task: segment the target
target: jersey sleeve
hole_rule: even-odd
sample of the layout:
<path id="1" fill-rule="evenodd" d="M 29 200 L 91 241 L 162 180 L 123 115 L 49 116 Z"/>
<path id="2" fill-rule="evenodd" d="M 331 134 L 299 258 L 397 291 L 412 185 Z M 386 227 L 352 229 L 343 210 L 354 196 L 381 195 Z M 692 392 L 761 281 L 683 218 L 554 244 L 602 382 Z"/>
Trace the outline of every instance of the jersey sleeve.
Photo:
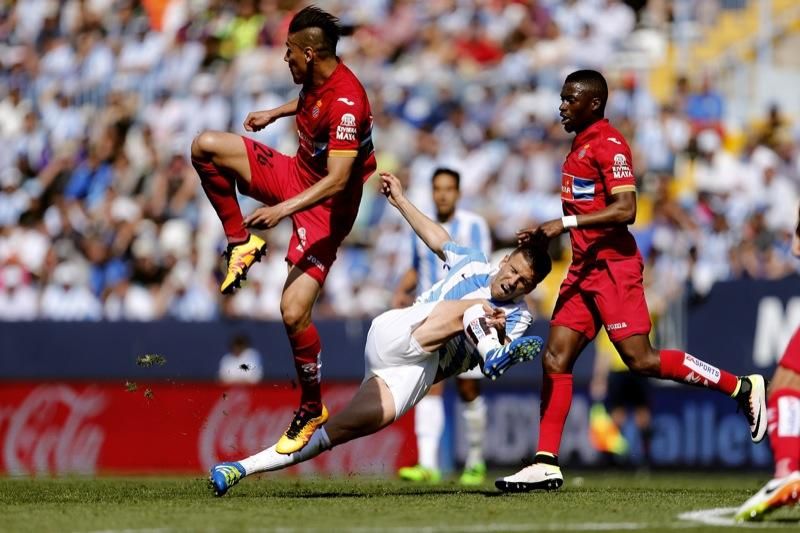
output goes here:
<path id="1" fill-rule="evenodd" d="M 445 256 L 445 264 L 451 268 L 467 258 L 467 260 L 488 262 L 487 258 L 480 250 L 473 248 L 459 245 L 452 241 L 450 241 L 444 244 L 443 249 Z"/>
<path id="2" fill-rule="evenodd" d="M 522 308 L 517 308 L 508 315 L 506 317 L 506 335 L 509 340 L 514 340 L 522 336 L 531 324 L 532 322 L 532 315 L 529 310 Z"/>
<path id="3" fill-rule="evenodd" d="M 635 177 L 633 172 L 631 151 L 625 140 L 617 137 L 608 137 L 599 140 L 596 152 L 596 162 L 606 189 L 611 195 L 625 192 L 635 192 Z"/>
<path id="4" fill-rule="evenodd" d="M 330 121 L 328 152 L 329 157 L 356 157 L 362 138 L 366 132 L 362 131 L 365 120 L 362 102 L 351 96 L 341 96 L 332 102 L 328 116 Z"/>

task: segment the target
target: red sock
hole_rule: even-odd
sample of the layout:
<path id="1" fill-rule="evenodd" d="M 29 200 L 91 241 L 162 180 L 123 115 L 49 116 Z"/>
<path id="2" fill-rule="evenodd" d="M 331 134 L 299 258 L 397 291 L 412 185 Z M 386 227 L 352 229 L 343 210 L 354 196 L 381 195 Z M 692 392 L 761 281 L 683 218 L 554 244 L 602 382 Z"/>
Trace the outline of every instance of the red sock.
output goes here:
<path id="1" fill-rule="evenodd" d="M 197 159 L 193 157 L 191 161 L 200 177 L 202 186 L 208 198 L 221 220 L 228 242 L 233 243 L 245 242 L 249 237 L 249 233 L 245 228 L 242 214 L 237 199 L 235 181 L 222 175 L 213 163 Z"/>
<path id="2" fill-rule="evenodd" d="M 794 471 L 800 470 L 800 391 L 792 389 L 779 389 L 771 394 L 768 399 L 768 432 L 770 443 L 773 453 L 775 465 L 775 477 L 784 477 Z"/>
<path id="3" fill-rule="evenodd" d="M 563 430 L 571 404 L 573 384 L 573 374 L 549 374 L 545 373 L 543 377 L 542 399 L 540 409 L 540 431 L 537 452 L 546 452 L 558 456 Z"/>
<path id="4" fill-rule="evenodd" d="M 321 411 L 321 344 L 319 335 L 314 324 L 310 324 L 307 328 L 299 332 L 289 335 L 289 340 L 293 353 L 295 365 L 301 389 L 301 407 L 315 413 Z"/>
<path id="5" fill-rule="evenodd" d="M 723 392 L 731 396 L 736 389 L 738 382 L 737 376 L 706 363 L 687 353 L 677 350 L 660 350 L 660 378 L 706 387 Z"/>

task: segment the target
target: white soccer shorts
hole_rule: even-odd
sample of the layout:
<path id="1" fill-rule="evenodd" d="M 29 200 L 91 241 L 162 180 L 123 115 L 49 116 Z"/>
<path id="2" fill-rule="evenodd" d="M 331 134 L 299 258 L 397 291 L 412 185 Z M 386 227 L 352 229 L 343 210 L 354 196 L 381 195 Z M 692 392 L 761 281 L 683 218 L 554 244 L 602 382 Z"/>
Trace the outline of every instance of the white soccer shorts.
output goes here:
<path id="1" fill-rule="evenodd" d="M 399 418 L 424 397 L 433 384 L 438 370 L 439 362 L 438 353 L 423 352 L 419 346 L 412 338 L 412 333 L 416 327 L 428 317 L 438 302 L 430 302 L 415 305 L 411 307 L 391 310 L 383 313 L 374 319 L 368 333 L 365 349 L 365 382 L 373 376 L 378 376 L 385 382 L 393 397 L 396 411 L 395 420 Z"/>

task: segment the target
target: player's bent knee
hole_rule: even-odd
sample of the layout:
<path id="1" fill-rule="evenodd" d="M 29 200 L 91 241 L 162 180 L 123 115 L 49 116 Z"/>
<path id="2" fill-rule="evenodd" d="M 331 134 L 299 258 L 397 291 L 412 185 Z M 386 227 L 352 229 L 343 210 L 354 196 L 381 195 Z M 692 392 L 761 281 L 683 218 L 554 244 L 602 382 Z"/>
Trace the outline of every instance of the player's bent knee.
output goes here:
<path id="1" fill-rule="evenodd" d="M 311 314 L 310 309 L 305 308 L 303 305 L 295 303 L 281 304 L 281 312 L 282 320 L 287 330 L 291 333 L 300 331 L 308 327 L 311 322 Z"/>
<path id="2" fill-rule="evenodd" d="M 191 146 L 191 154 L 193 158 L 202 159 L 209 158 L 213 155 L 215 142 L 215 132 L 211 131 L 205 131 L 194 137 Z"/>
<path id="3" fill-rule="evenodd" d="M 191 149 L 192 157 L 200 159 L 211 159 L 216 156 L 229 156 L 236 155 L 238 150 L 244 150 L 238 135 L 229 133 L 210 130 L 207 130 L 202 132 L 193 139 Z"/>
<path id="4" fill-rule="evenodd" d="M 545 373 L 565 373 L 569 372 L 568 361 L 566 354 L 560 353 L 548 347 L 546 348 L 542 357 L 542 366 Z"/>

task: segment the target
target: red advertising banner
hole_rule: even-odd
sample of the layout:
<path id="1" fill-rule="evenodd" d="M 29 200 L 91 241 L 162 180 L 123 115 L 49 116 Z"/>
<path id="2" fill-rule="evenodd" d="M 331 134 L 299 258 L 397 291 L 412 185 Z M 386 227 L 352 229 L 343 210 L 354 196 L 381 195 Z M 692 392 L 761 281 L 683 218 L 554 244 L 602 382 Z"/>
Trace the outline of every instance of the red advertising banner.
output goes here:
<path id="1" fill-rule="evenodd" d="M 124 384 L 28 383 L 0 383 L 0 472 L 13 475 L 170 472 L 183 473 L 200 473 L 216 462 L 243 458 L 272 445 L 285 429 L 297 404 L 299 391 L 288 389 L 284 383 L 226 387 L 211 383 L 155 383 L 130 392 Z M 406 416 L 391 426 L 371 436 L 353 441 L 292 468 L 295 473 L 343 474 L 353 472 L 392 473 L 399 465 L 414 464 L 416 450 L 412 416 Z M 356 391 L 357 385 L 332 384 L 324 388 L 324 399 L 332 414 L 340 411 Z"/>

